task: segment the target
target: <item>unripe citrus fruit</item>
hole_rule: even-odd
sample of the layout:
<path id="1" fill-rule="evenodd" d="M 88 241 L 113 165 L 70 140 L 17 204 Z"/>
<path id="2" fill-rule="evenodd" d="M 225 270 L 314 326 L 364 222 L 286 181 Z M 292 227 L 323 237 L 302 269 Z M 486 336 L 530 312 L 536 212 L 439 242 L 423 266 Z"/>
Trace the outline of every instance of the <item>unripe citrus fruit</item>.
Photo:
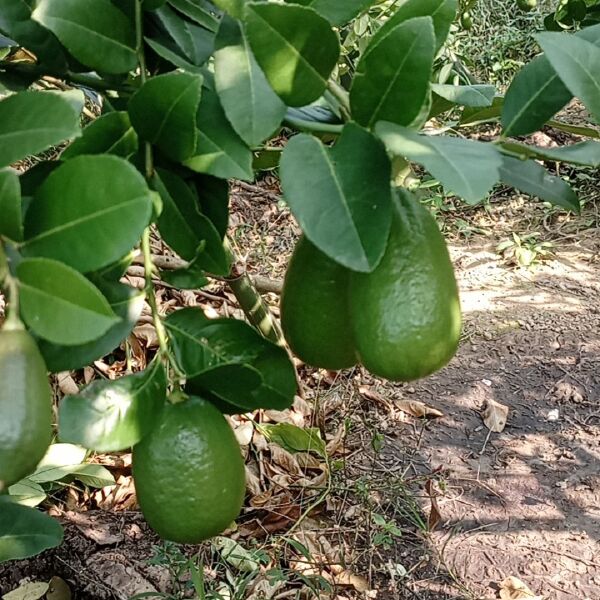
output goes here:
<path id="1" fill-rule="evenodd" d="M 287 342 L 294 353 L 302 360 L 308 364 L 334 370 L 352 367 L 357 361 L 349 320 L 347 289 L 350 271 L 328 257 L 304 237 L 299 240 L 296 246 L 286 273 L 281 302 L 281 323 Z"/>
<path id="2" fill-rule="evenodd" d="M 461 327 L 461 315 L 458 291 L 453 268 L 444 239 L 433 217 L 412 195 L 400 189 L 395 200 L 391 231 L 384 256 L 372 273 L 352 273 L 349 287 L 350 309 L 350 321 L 360 362 L 373 374 L 393 381 L 407 381 L 427 376 L 442 367 L 454 356 L 459 342 Z"/>
<path id="3" fill-rule="evenodd" d="M 52 432 L 52 395 L 48 381 L 45 363 L 32 336 L 24 329 L 7 327 L 0 331 L 0 491 L 34 471 L 50 444 Z"/>
<path id="4" fill-rule="evenodd" d="M 176 404 L 167 403 L 155 428 L 133 448 L 133 474 L 139 505 L 149 525 L 163 538 L 180 543 L 198 543 L 219 533 L 228 527 L 240 512 L 245 492 L 245 469 L 239 446 L 234 434 L 223 415 L 209 402 L 198 397 L 192 397 Z"/>

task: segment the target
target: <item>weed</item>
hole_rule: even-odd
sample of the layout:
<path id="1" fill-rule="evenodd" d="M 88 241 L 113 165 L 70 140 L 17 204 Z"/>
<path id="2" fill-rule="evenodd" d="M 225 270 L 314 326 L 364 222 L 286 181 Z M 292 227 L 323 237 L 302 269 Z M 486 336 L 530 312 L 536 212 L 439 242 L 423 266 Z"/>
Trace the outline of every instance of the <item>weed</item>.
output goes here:
<path id="1" fill-rule="evenodd" d="M 496 248 L 497 252 L 502 255 L 506 262 L 511 265 L 528 268 L 532 268 L 539 264 L 542 260 L 546 259 L 552 255 L 553 243 L 539 240 L 541 234 L 537 232 L 521 235 L 513 232 L 511 237 L 499 243 Z"/>

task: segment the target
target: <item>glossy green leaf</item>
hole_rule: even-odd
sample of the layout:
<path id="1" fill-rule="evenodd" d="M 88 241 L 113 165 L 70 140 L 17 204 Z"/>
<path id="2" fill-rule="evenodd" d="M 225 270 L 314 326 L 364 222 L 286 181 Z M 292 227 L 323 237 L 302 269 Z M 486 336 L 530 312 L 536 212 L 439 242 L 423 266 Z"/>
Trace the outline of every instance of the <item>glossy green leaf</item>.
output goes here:
<path id="1" fill-rule="evenodd" d="M 585 141 L 579 143 L 553 148 L 544 148 L 511 142 L 502 143 L 502 147 L 511 153 L 518 155 L 517 158 L 523 159 L 532 158 L 540 160 L 551 161 L 565 162 L 593 167 L 600 167 L 600 143 L 592 141 Z"/>
<path id="2" fill-rule="evenodd" d="M 71 106 L 68 101 L 58 95 L 37 91 L 25 91 L 10 96 L 0 101 L 0 167 L 7 166 L 18 160 L 46 149 L 63 141 L 80 135 L 79 121 L 78 116 Z"/>
<path id="3" fill-rule="evenodd" d="M 293 137 L 284 150 L 280 165 L 280 175 L 285 198 L 308 239 L 322 251 L 336 261 L 353 270 L 369 272 L 375 268 L 384 252 L 391 219 L 391 166 L 384 147 L 372 134 L 354 124 L 348 124 L 334 147 L 329 151 L 317 138 L 304 134 Z"/>
<path id="4" fill-rule="evenodd" d="M 555 176 L 550 175 L 544 167 L 532 160 L 523 160 L 503 155 L 503 163 L 500 169 L 500 177 L 503 183 L 514 187 L 522 192 L 539 198 L 550 203 L 578 213 L 580 209 L 580 204 L 576 194 L 566 182 Z"/>
<path id="5" fill-rule="evenodd" d="M 212 0 L 212 4 L 213 4 L 235 18 L 242 19 L 244 15 L 244 11 L 245 5 L 247 0 Z"/>
<path id="6" fill-rule="evenodd" d="M 572 95 L 557 75 L 545 56 L 538 56 L 525 66 L 514 78 L 506 94 L 502 116 L 503 133 L 507 136 L 516 136 L 530 134 L 539 129 L 571 100 Z"/>
<path id="7" fill-rule="evenodd" d="M 290 106 L 303 106 L 319 98 L 326 88 L 328 79 L 337 63 L 340 52 L 339 42 L 328 21 L 312 9 L 292 4 L 282 4 L 251 2 L 246 5 L 245 22 L 248 39 L 255 57 L 271 86 L 285 103 Z"/>
<path id="8" fill-rule="evenodd" d="M 37 509 L 10 503 L 2 503 L 0 507 L 0 562 L 25 558 L 36 555 L 44 550 L 58 546 L 63 540 L 63 529 L 57 521 Z"/>
<path id="9" fill-rule="evenodd" d="M 377 2 L 377 0 L 346 0 L 342 1 L 338 0 L 286 0 L 286 2 L 291 2 L 312 8 L 317 12 L 328 20 L 333 26 L 340 26 L 350 21 L 371 6 Z"/>
<path id="10" fill-rule="evenodd" d="M 188 59 L 184 57 L 178 52 L 172 49 L 165 44 L 163 40 L 146 37 L 145 41 L 156 54 L 173 65 L 183 70 L 191 73 L 202 74 L 202 68 L 192 64 Z"/>
<path id="11" fill-rule="evenodd" d="M 159 230 L 165 242 L 183 258 L 190 261 L 194 260 L 196 266 L 217 275 L 227 275 L 229 271 L 229 263 L 220 234 L 206 216 L 200 213 L 197 201 L 191 189 L 185 181 L 173 173 L 159 168 L 155 173 L 154 184 L 162 199 L 163 209 L 158 221 Z"/>
<path id="12" fill-rule="evenodd" d="M 110 303 L 110 307 L 120 320 L 98 339 L 82 345 L 68 346 L 55 344 L 42 340 L 38 340 L 38 345 L 50 372 L 58 372 L 82 368 L 103 357 L 114 350 L 130 333 L 138 321 L 144 305 L 145 296 L 143 292 L 129 286 L 116 282 L 97 282 L 97 286 Z"/>
<path id="13" fill-rule="evenodd" d="M 38 465 L 34 473 L 27 477 L 32 481 L 38 483 L 47 483 L 60 481 L 71 474 L 72 470 L 82 464 L 87 453 L 85 448 L 75 445 L 63 443 L 52 443 L 46 453 Z"/>
<path id="14" fill-rule="evenodd" d="M 202 76 L 190 73 L 173 72 L 150 78 L 132 97 L 129 104 L 130 119 L 139 136 L 157 145 L 166 156 L 177 162 L 181 162 L 193 154 L 196 143 L 196 115 L 200 101 L 202 86 Z"/>
<path id="15" fill-rule="evenodd" d="M 420 164 L 426 169 L 448 189 L 469 203 L 475 204 L 484 198 L 499 179 L 499 170 L 502 165 L 502 155 L 492 144 L 454 137 L 421 135 L 411 130 L 389 123 L 379 123 L 376 128 L 376 132 L 393 155 L 403 157 Z"/>
<path id="16" fill-rule="evenodd" d="M 596 128 L 579 125 L 572 125 L 564 122 L 553 120 L 548 121 L 549 126 L 555 129 L 580 136 L 583 136 L 595 139 L 600 139 L 600 132 Z"/>
<path id="17" fill-rule="evenodd" d="M 225 16 L 222 20 L 216 39 L 215 66 L 215 84 L 222 105 L 226 115 L 238 135 L 250 146 L 257 146 L 274 132 L 280 124 L 286 111 L 286 106 L 272 89 L 255 59 L 239 22 Z"/>
<path id="18" fill-rule="evenodd" d="M 125 376 L 115 380 L 95 380 L 77 395 L 68 395 L 63 398 L 59 406 L 59 433 L 61 441 L 77 444 L 99 452 L 109 452 L 123 450 L 134 445 L 150 432 L 164 404 L 167 390 L 167 383 L 165 371 L 160 361 L 155 361 L 143 372 Z"/>
<path id="19" fill-rule="evenodd" d="M 152 210 L 152 198 L 151 193 L 143 177 L 131 164 L 116 156 L 101 155 L 95 156 L 80 156 L 68 161 L 54 171 L 38 189 L 25 217 L 25 241 L 21 246 L 22 253 L 27 256 L 42 256 L 59 260 L 82 272 L 97 270 L 119 259 L 137 243 L 144 228 L 148 225 Z"/>
<path id="20" fill-rule="evenodd" d="M 326 445 L 324 441 L 321 437 L 319 429 L 315 428 L 301 428 L 289 423 L 279 423 L 274 425 L 268 424 L 260 426 L 260 430 L 268 440 L 279 445 L 290 453 L 305 452 L 314 452 L 323 458 L 327 457 Z"/>
<path id="21" fill-rule="evenodd" d="M 350 93 L 350 101 L 353 119 L 371 129 L 380 119 L 408 126 L 418 117 L 429 98 L 431 73 L 435 51 L 435 39 L 432 19 L 428 17 L 420 17 L 399 22 L 394 28 L 388 30 L 385 36 L 375 35 L 358 64 Z"/>
<path id="22" fill-rule="evenodd" d="M 227 181 L 207 175 L 198 174 L 194 176 L 191 182 L 196 191 L 200 212 L 207 216 L 217 230 L 222 240 L 227 232 L 229 217 L 229 186 Z"/>
<path id="23" fill-rule="evenodd" d="M 0 30 L 16 41 L 22 46 L 27 48 L 35 54 L 41 65 L 62 71 L 68 66 L 63 48 L 53 34 L 30 18 L 33 2 L 29 1 L 0 0 Z"/>
<path id="24" fill-rule="evenodd" d="M 40 484 L 32 482 L 27 477 L 8 488 L 9 500 L 18 504 L 26 506 L 34 507 L 38 505 L 46 499 L 47 495 L 46 493 Z"/>
<path id="25" fill-rule="evenodd" d="M 74 57 L 83 64 L 101 72 L 110 73 L 125 73 L 135 68 L 137 64 L 137 55 L 135 49 L 135 33 L 132 24 L 126 16 L 108 0 L 39 0 L 32 14 L 32 19 L 53 32 Z"/>
<path id="26" fill-rule="evenodd" d="M 138 140 L 137 135 L 132 126 L 127 112 L 112 112 L 102 115 L 83 128 L 82 136 L 65 149 L 61 156 L 63 160 L 70 159 L 80 155 L 89 154 L 113 154 L 127 159 L 138 150 Z"/>
<path id="27" fill-rule="evenodd" d="M 294 369 L 285 350 L 262 337 L 257 331 L 244 322 L 232 319 L 209 320 L 199 308 L 189 308 L 173 312 L 165 321 L 178 364 L 189 377 L 186 389 L 196 393 L 205 390 L 246 411 L 258 408 L 271 408 L 280 410 L 291 405 L 296 389 Z"/>
<path id="28" fill-rule="evenodd" d="M 482 123 L 497 121 L 501 115 L 504 103 L 504 97 L 500 96 L 496 96 L 490 107 L 467 107 L 464 109 L 460 118 L 460 124 L 463 126 L 473 126 Z"/>
<path id="29" fill-rule="evenodd" d="M 60 262 L 44 258 L 34 258 L 21 261 L 16 268 L 20 292 L 20 305 L 22 316 L 31 329 L 39 336 L 54 343 L 73 345 L 87 343 L 101 336 L 119 320 L 112 310 L 107 300 L 96 287 L 81 274 Z"/>
<path id="30" fill-rule="evenodd" d="M 169 4 L 183 14 L 203 27 L 214 32 L 219 28 L 219 22 L 217 18 L 202 6 L 202 3 L 197 0 L 169 0 Z"/>
<path id="31" fill-rule="evenodd" d="M 573 95 L 579 98 L 594 117 L 600 124 L 600 47 L 576 36 L 549 32 L 536 34 L 536 39 L 544 51 L 546 57 L 560 78 Z"/>
<path id="32" fill-rule="evenodd" d="M 206 277 L 204 269 L 198 266 L 194 258 L 187 266 L 168 271 L 161 271 L 161 280 L 170 285 L 178 289 L 189 289 L 196 290 L 208 285 L 209 281 Z M 198 253 L 201 255 L 202 251 Z"/>
<path id="33" fill-rule="evenodd" d="M 154 13 L 163 27 L 168 33 L 176 45 L 181 51 L 194 65 L 199 66 L 206 62 L 210 57 L 214 48 L 214 32 L 194 24 L 181 16 L 167 5 L 159 9 Z"/>
<path id="34" fill-rule="evenodd" d="M 13 241 L 18 242 L 22 240 L 23 236 L 23 232 L 21 206 L 21 194 L 19 178 L 15 171 L 7 169 L 0 171 L 0 237 L 4 236 Z"/>
<path id="35" fill-rule="evenodd" d="M 390 18 L 378 31 L 373 39 L 373 43 L 384 38 L 401 23 L 419 17 L 431 17 L 433 21 L 436 49 L 437 50 L 443 45 L 449 33 L 450 27 L 456 16 L 458 0 L 404 0 L 396 10 L 396 11 Z"/>
<path id="36" fill-rule="evenodd" d="M 502 124 L 505 136 L 516 136 L 527 135 L 539 129 L 572 99 L 572 95 L 555 71 L 546 57 L 542 55 L 535 58 L 522 69 L 514 78 L 506 94 L 502 116 Z M 580 30 L 575 35 L 579 38 L 600 46 L 600 26 Z"/>
<path id="37" fill-rule="evenodd" d="M 74 479 L 89 487 L 98 488 L 115 485 L 115 480 L 110 471 L 101 465 L 90 463 L 83 463 L 71 469 L 70 476 L 68 479 Z"/>
<path id="38" fill-rule="evenodd" d="M 195 172 L 206 173 L 224 179 L 236 178 L 248 181 L 253 180 L 252 163 L 252 153 L 232 127 L 227 118 L 215 91 L 204 88 L 196 119 L 197 135 L 196 148 L 192 156 L 183 163 Z"/>
<path id="39" fill-rule="evenodd" d="M 497 91 L 493 85 L 458 85 L 432 84 L 431 87 L 434 93 L 454 104 L 459 105 L 473 107 L 487 107 L 491 106 Z"/>

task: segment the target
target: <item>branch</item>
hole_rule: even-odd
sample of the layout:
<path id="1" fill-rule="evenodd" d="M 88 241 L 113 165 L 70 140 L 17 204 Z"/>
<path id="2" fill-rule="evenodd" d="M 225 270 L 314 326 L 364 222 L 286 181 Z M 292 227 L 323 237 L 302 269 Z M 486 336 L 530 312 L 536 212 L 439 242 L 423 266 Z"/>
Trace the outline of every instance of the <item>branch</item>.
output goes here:
<path id="1" fill-rule="evenodd" d="M 277 279 L 273 279 L 259 275 L 252 275 L 246 274 L 259 293 L 273 293 L 279 295 L 282 293 L 283 285 L 283 280 Z M 176 257 L 157 255 L 153 254 L 151 257 L 154 265 L 158 268 L 164 270 L 175 270 L 185 268 L 189 266 L 188 262 Z M 137 257 L 133 260 L 133 264 L 143 264 L 143 258 Z M 211 278 L 219 280 L 225 280 L 221 277 L 207 274 Z"/>

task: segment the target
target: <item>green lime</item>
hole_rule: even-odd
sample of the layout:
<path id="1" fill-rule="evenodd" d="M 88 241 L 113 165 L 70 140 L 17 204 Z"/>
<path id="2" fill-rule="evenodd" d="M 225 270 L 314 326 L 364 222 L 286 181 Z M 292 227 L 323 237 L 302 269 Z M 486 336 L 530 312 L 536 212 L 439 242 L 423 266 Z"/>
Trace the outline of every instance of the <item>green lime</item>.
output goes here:
<path id="1" fill-rule="evenodd" d="M 471 30 L 473 26 L 473 20 L 471 15 L 470 12 L 466 11 L 461 14 L 460 19 L 460 23 L 463 29 L 466 30 Z"/>
<path id="2" fill-rule="evenodd" d="M 517 0 L 517 4 L 519 8 L 523 11 L 528 12 L 534 10 L 537 6 L 537 0 Z"/>
<path id="3" fill-rule="evenodd" d="M 287 270 L 281 300 L 281 323 L 287 342 L 294 353 L 305 362 L 313 366 L 335 370 L 350 367 L 356 364 L 357 360 L 349 324 L 347 289 L 350 271 L 329 258 L 305 238 L 301 238 L 297 244 Z"/>
<path id="4" fill-rule="evenodd" d="M 133 475 L 139 504 L 148 523 L 161 537 L 179 543 L 198 543 L 220 533 L 229 526 L 239 514 L 245 493 L 245 469 L 239 446 L 233 432 L 223 415 L 209 402 L 198 397 L 191 397 L 185 401 L 174 404 L 168 403 L 154 429 L 133 448 Z"/>
<path id="5" fill-rule="evenodd" d="M 45 363 L 32 336 L 23 328 L 6 328 L 0 331 L 0 492 L 32 472 L 45 453 L 51 441 L 52 429 L 52 394 L 48 381 Z"/>
<path id="6" fill-rule="evenodd" d="M 370 373 L 392 380 L 408 381 L 428 375 L 445 365 L 456 352 L 461 330 L 461 316 L 458 291 L 453 269 L 445 242 L 433 217 L 412 195 L 405 191 L 398 191 L 390 234 L 384 257 L 374 271 L 368 274 L 352 273 L 350 281 L 350 320 L 360 361 Z"/>

